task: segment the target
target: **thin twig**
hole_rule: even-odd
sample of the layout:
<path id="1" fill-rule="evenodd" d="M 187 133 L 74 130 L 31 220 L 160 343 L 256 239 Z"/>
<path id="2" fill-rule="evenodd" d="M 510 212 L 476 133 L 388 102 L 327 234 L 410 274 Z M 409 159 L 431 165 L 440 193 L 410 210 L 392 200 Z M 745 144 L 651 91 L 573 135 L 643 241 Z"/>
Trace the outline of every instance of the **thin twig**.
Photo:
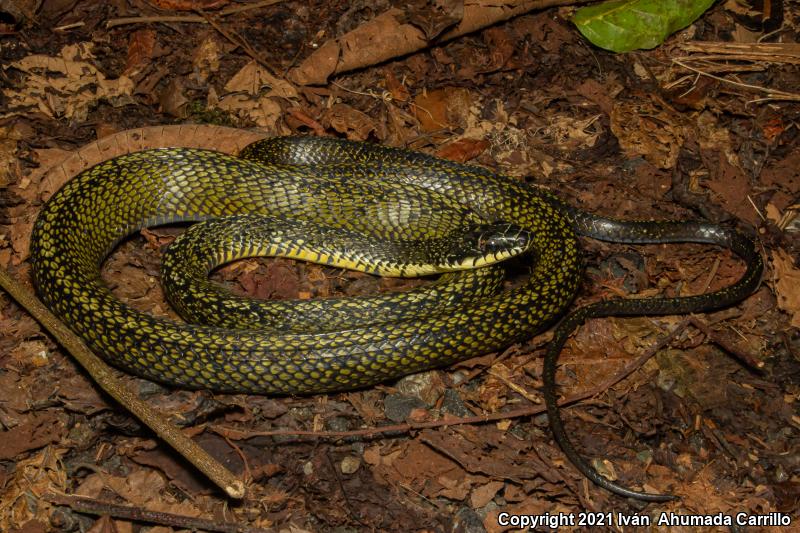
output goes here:
<path id="1" fill-rule="evenodd" d="M 108 20 L 106 24 L 106 28 L 111 28 L 122 25 L 141 23 L 166 22 L 209 23 L 206 19 L 197 15 L 170 15 L 166 16 L 151 16 L 129 17 L 117 18 Z M 230 7 L 219 12 L 219 16 L 226 16 L 272 5 L 284 1 L 282 0 L 263 0 L 263 1 L 245 5 Z"/>
<path id="2" fill-rule="evenodd" d="M 208 14 L 198 9 L 198 14 L 219 33 L 233 44 L 241 48 L 255 61 L 267 69 L 270 74 L 276 76 L 274 69 L 252 46 L 236 33 L 229 31 L 224 28 Z"/>
<path id="3" fill-rule="evenodd" d="M 711 342 L 715 343 L 748 367 L 757 371 L 761 371 L 764 366 L 764 362 L 758 360 L 751 355 L 739 349 L 725 339 L 709 328 L 706 323 L 695 317 L 690 317 L 691 324 L 700 329 L 703 333 Z"/>
<path id="4" fill-rule="evenodd" d="M 171 423 L 146 403 L 139 399 L 136 394 L 114 375 L 113 370 L 87 347 L 80 338 L 65 326 L 33 293 L 11 277 L 5 269 L 0 268 L 0 286 L 20 304 L 35 319 L 47 329 L 53 336 L 83 367 L 100 387 L 135 416 L 227 493 L 230 497 L 240 499 L 244 497 L 245 487 L 242 481 L 193 441 L 184 435 L 179 428 Z"/>
<path id="5" fill-rule="evenodd" d="M 791 93 L 736 81 L 724 78 L 691 66 L 677 59 L 672 59 L 673 62 L 689 70 L 710 78 L 739 87 L 758 91 L 768 94 L 765 98 L 758 99 L 757 101 L 777 100 L 796 101 L 800 101 L 800 94 Z"/>
<path id="6" fill-rule="evenodd" d="M 252 527 L 230 522 L 217 522 L 202 518 L 150 510 L 127 505 L 121 505 L 81 496 L 48 493 L 43 496 L 44 500 L 56 505 L 67 506 L 77 512 L 99 516 L 108 516 L 125 520 L 156 524 L 184 529 L 209 531 L 225 533 L 267 533 L 266 529 Z"/>

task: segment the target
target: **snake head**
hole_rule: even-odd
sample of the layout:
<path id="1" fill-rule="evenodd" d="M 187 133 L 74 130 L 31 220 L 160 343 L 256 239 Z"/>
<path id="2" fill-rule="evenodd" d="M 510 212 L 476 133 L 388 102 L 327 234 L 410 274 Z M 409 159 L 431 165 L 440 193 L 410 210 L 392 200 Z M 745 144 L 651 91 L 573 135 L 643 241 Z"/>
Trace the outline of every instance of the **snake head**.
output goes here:
<path id="1" fill-rule="evenodd" d="M 454 242 L 452 249 L 448 256 L 448 261 L 453 269 L 464 269 L 481 267 L 500 262 L 528 251 L 535 244 L 530 232 L 516 225 L 503 222 L 495 223 L 477 224 L 462 235 L 458 242 Z"/>

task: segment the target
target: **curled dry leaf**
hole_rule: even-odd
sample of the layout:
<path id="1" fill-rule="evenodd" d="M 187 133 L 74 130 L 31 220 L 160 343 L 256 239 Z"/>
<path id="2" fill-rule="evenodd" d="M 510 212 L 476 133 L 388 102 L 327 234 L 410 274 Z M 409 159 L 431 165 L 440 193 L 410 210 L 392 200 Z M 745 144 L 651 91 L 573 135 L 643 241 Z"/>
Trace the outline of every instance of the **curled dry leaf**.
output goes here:
<path id="1" fill-rule="evenodd" d="M 289 76 L 294 82 L 305 85 L 324 84 L 331 75 L 376 64 L 398 56 L 409 54 L 427 47 L 431 43 L 422 29 L 406 22 L 403 11 L 393 8 L 338 38 L 327 41 L 297 67 L 290 72 Z M 434 42 L 440 42 L 469 33 L 542 6 L 541 0 L 500 0 L 489 2 L 478 0 L 464 2 L 463 15 L 455 27 L 438 36 Z M 434 23 L 430 31 L 435 32 L 438 25 Z"/>

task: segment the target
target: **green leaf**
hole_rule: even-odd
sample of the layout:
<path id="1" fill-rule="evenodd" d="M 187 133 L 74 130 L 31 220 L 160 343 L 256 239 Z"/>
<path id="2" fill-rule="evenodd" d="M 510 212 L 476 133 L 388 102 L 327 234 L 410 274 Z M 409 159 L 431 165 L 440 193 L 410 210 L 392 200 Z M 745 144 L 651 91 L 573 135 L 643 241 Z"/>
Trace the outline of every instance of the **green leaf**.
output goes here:
<path id="1" fill-rule="evenodd" d="M 596 46 L 616 52 L 624 52 L 641 48 L 652 48 L 660 44 L 672 33 L 689 25 L 711 6 L 715 0 L 612 0 L 596 5 L 588 6 L 577 10 L 572 20 L 582 34 Z"/>

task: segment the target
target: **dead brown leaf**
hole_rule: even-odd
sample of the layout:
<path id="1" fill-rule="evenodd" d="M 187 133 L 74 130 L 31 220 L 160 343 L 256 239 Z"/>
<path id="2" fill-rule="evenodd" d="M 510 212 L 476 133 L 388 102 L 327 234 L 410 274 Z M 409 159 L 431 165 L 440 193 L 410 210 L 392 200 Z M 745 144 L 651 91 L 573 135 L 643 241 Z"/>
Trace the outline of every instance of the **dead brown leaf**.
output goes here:
<path id="1" fill-rule="evenodd" d="M 794 196 L 800 193 L 800 150 L 792 150 L 783 158 L 765 167 L 760 176 L 760 180 L 763 184 L 787 191 Z"/>
<path id="2" fill-rule="evenodd" d="M 302 85 L 324 84 L 332 74 L 370 66 L 401 55 L 409 54 L 429 45 L 422 30 L 407 22 L 401 9 L 392 8 L 336 39 L 328 40 L 289 74 L 290 79 Z M 499 0 L 492 2 L 470 2 L 464 4 L 464 11 L 460 21 L 454 28 L 445 31 L 438 39 L 445 40 L 469 33 L 515 16 L 540 6 L 536 0 Z M 570 35 L 568 30 L 562 28 L 562 32 Z"/>
<path id="3" fill-rule="evenodd" d="M 21 138 L 21 134 L 11 127 L 0 127 L 0 189 L 6 187 L 10 183 L 17 180 L 16 178 L 20 171 L 19 164 L 15 154 L 17 146 L 17 141 Z"/>
<path id="4" fill-rule="evenodd" d="M 81 43 L 63 47 L 59 56 L 52 56 L 33 54 L 11 63 L 10 66 L 26 73 L 23 82 L 16 87 L 3 89 L 3 93 L 7 99 L 6 106 L 10 111 L 6 116 L 16 115 L 32 111 L 38 111 L 50 117 L 59 118 L 72 118 L 79 122 L 85 121 L 90 107 L 100 100 L 104 100 L 116 106 L 132 103 L 133 82 L 128 77 L 123 75 L 116 79 L 109 79 L 88 61 L 93 58 L 91 43 Z"/>
<path id="5" fill-rule="evenodd" d="M 475 487 L 472 491 L 470 497 L 470 505 L 475 509 L 483 507 L 491 501 L 500 489 L 504 487 L 504 483 L 500 481 L 491 481 L 486 484 Z"/>
<path id="6" fill-rule="evenodd" d="M 490 62 L 483 70 L 486 72 L 492 72 L 503 68 L 511 58 L 516 48 L 516 43 L 507 29 L 503 27 L 492 27 L 483 32 L 484 39 L 489 47 L 490 53 Z"/>
<path id="7" fill-rule="evenodd" d="M 292 128 L 306 127 L 312 130 L 316 136 L 325 136 L 325 128 L 317 120 L 312 117 L 302 108 L 295 106 L 287 109 L 287 115 L 286 120 Z"/>
<path id="8" fill-rule="evenodd" d="M 425 92 L 418 95 L 414 100 L 414 113 L 420 124 L 420 128 L 427 133 L 453 127 L 465 126 L 472 101 L 472 96 L 468 89 L 457 87 L 446 87 L 444 88 Z"/>
<path id="9" fill-rule="evenodd" d="M 353 407 L 364 421 L 368 424 L 373 424 L 378 421 L 384 419 L 384 414 L 377 396 L 379 394 L 375 391 L 365 391 L 361 393 L 350 393 L 346 395 L 347 400 Z"/>
<path id="10" fill-rule="evenodd" d="M 104 489 L 110 489 L 116 494 L 134 505 L 146 507 L 148 510 L 165 512 L 195 517 L 203 515 L 196 502 L 203 498 L 196 498 L 189 500 L 177 501 L 172 495 L 165 491 L 166 482 L 162 474 L 154 470 L 142 469 L 137 469 L 125 476 L 116 476 L 109 473 L 95 472 L 86 477 L 81 484 L 75 491 L 75 495 L 98 498 Z"/>
<path id="11" fill-rule="evenodd" d="M 270 298 L 281 299 L 297 299 L 300 283 L 299 275 L 292 262 L 288 260 L 276 259 L 267 264 L 264 273 L 257 269 L 249 270 L 243 275 L 239 277 L 239 281 L 247 293 L 257 298 L 266 299 Z"/>
<path id="12" fill-rule="evenodd" d="M 13 472 L 0 487 L 0 531 L 8 531 L 13 530 L 32 520 L 37 520 L 49 524 L 50 506 L 35 502 L 36 498 L 48 492 L 62 493 L 67 489 L 66 472 L 61 458 L 67 453 L 65 449 L 48 446 L 27 459 L 16 460 Z"/>
<path id="13" fill-rule="evenodd" d="M 13 460 L 20 454 L 24 452 L 37 449 L 52 444 L 60 442 L 66 433 L 66 414 L 48 410 L 29 413 L 20 424 L 3 433 L 3 444 L 0 448 L 0 460 Z"/>
<path id="14" fill-rule="evenodd" d="M 151 29 L 140 29 L 130 34 L 128 45 L 128 51 L 126 63 L 123 74 L 130 78 L 135 78 L 149 63 L 153 56 L 156 42 L 156 32 Z"/>
<path id="15" fill-rule="evenodd" d="M 17 264 L 27 258 L 29 247 L 31 231 L 33 227 L 34 221 L 31 216 L 30 218 L 16 220 L 11 230 L 11 241 L 12 247 L 15 253 L 14 264 Z"/>
<path id="16" fill-rule="evenodd" d="M 81 374 L 73 374 L 68 377 L 60 379 L 57 394 L 57 398 L 70 412 L 91 415 L 111 408 L 106 399 L 97 388 L 90 385 L 85 377 Z"/>
<path id="17" fill-rule="evenodd" d="M 93 524 L 91 528 L 87 530 L 87 533 L 129 533 L 132 529 L 131 524 L 128 522 L 117 521 L 106 515 L 107 516 L 102 516 Z"/>
<path id="18" fill-rule="evenodd" d="M 268 97 L 295 98 L 299 95 L 293 85 L 285 80 L 280 79 L 275 77 L 266 69 L 255 61 L 251 61 L 243 67 L 225 84 L 224 89 L 225 93 L 244 93 L 253 96 L 257 96 L 261 95 L 262 88 L 267 87 L 271 90 L 263 95 Z"/>
<path id="19" fill-rule="evenodd" d="M 611 115 L 614 106 L 611 92 L 607 86 L 603 85 L 595 79 L 589 78 L 576 88 L 577 92 L 597 105 L 604 114 Z"/>
<path id="20" fill-rule="evenodd" d="M 786 252 L 782 249 L 775 249 L 771 255 L 771 261 L 773 269 L 775 273 L 774 282 L 774 289 L 777 296 L 777 303 L 779 308 L 791 315 L 791 325 L 800 329 L 800 270 L 795 265 L 791 255 Z"/>
<path id="21" fill-rule="evenodd" d="M 185 93 L 185 89 L 183 81 L 181 77 L 177 76 L 171 79 L 159 94 L 158 98 L 162 111 L 176 117 L 183 117 L 185 106 L 189 101 Z"/>
<path id="22" fill-rule="evenodd" d="M 222 98 L 217 105 L 218 108 L 240 117 L 250 120 L 259 126 L 270 132 L 276 131 L 277 123 L 282 113 L 280 105 L 272 98 L 265 97 L 258 99 L 254 99 L 241 94 L 231 94 Z"/>
<path id="23" fill-rule="evenodd" d="M 464 0 L 414 0 L 403 3 L 403 12 L 408 23 L 422 30 L 427 40 L 432 40 L 448 29 L 460 22 L 464 14 Z"/>
<path id="24" fill-rule="evenodd" d="M 458 500 L 466 498 L 473 483 L 482 480 L 482 478 L 468 474 L 455 462 L 420 442 L 415 440 L 408 443 L 398 458 L 391 463 L 391 468 L 383 469 L 384 473 L 394 482 L 409 486 L 428 497 L 434 497 L 441 496 Z"/>
<path id="25" fill-rule="evenodd" d="M 210 74 L 218 71 L 220 66 L 221 48 L 218 40 L 215 36 L 211 35 L 205 38 L 195 50 L 192 57 L 192 61 L 194 76 L 197 82 L 204 82 L 209 78 Z"/>
<path id="26" fill-rule="evenodd" d="M 711 160 L 716 160 L 716 167 L 710 169 L 711 175 L 706 185 L 715 193 L 720 200 L 725 210 L 753 224 L 757 224 L 759 220 L 758 214 L 751 204 L 746 200 L 751 191 L 749 180 L 742 169 L 729 163 L 727 159 L 721 154 L 717 157 L 712 156 Z"/>
<path id="27" fill-rule="evenodd" d="M 611 130 L 618 139 L 622 148 L 629 157 L 641 156 L 659 168 L 666 169 L 673 168 L 677 160 L 680 148 L 683 144 L 687 134 L 680 118 L 673 113 L 661 110 L 650 104 L 632 103 L 626 101 L 616 100 L 610 116 L 611 120 Z"/>
<path id="28" fill-rule="evenodd" d="M 155 468 L 162 472 L 178 487 L 189 494 L 210 494 L 214 492 L 205 478 L 192 468 L 187 466 L 184 461 L 179 461 L 174 455 L 162 448 L 157 448 L 152 450 L 141 449 L 131 456 L 132 460 L 139 464 Z"/>
<path id="29" fill-rule="evenodd" d="M 329 123 L 332 128 L 338 132 L 345 134 L 349 140 L 365 141 L 376 128 L 376 125 L 372 118 L 360 111 L 346 104 L 340 103 L 332 106 L 325 114 L 324 121 Z"/>
<path id="30" fill-rule="evenodd" d="M 410 94 L 404 83 L 397 79 L 393 71 L 387 69 L 385 72 L 385 86 L 391 95 L 393 100 L 399 102 L 404 102 L 408 101 Z"/>
<path id="31" fill-rule="evenodd" d="M 482 139 L 473 139 L 463 138 L 448 144 L 438 149 L 436 155 L 439 157 L 459 162 L 466 162 L 478 156 L 490 147 L 490 143 Z"/>

